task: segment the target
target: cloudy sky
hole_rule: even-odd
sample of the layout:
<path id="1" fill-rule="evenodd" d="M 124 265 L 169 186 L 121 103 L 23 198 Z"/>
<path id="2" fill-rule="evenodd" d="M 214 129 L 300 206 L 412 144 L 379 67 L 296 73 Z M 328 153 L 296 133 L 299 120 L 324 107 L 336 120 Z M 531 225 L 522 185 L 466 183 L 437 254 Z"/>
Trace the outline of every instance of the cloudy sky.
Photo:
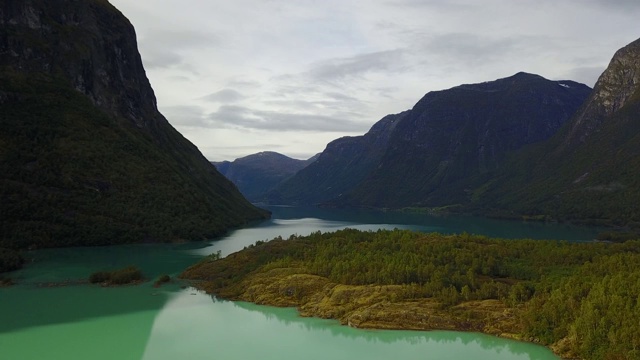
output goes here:
<path id="1" fill-rule="evenodd" d="M 340 137 L 364 134 L 382 116 L 411 108 L 425 93 L 462 84 L 494 80 L 523 71 L 535 73 L 554 80 L 572 79 L 592 86 L 617 49 L 640 37 L 640 0 L 251 0 L 110 0 L 135 26 L 143 62 L 157 97 L 160 110 L 174 126 L 211 160 L 230 160 L 261 151 L 276 151 L 295 158 L 307 158 L 323 150 L 328 142 Z"/>

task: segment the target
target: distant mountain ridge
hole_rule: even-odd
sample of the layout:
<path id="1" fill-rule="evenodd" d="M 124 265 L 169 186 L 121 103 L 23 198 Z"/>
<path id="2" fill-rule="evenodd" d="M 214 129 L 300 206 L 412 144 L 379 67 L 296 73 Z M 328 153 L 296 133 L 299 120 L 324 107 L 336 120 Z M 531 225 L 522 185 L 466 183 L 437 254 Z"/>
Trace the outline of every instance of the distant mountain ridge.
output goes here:
<path id="1" fill-rule="evenodd" d="M 268 213 L 253 206 L 242 197 L 235 187 L 212 167 L 195 146 L 178 133 L 157 110 L 156 99 L 146 76 L 138 50 L 134 28 L 124 16 L 106 0 L 4 0 L 0 6 L 0 131 L 0 247 L 16 248 L 114 244 L 136 242 L 200 240 L 219 236 L 232 227 L 266 217 Z"/>
<path id="2" fill-rule="evenodd" d="M 318 157 L 316 161 L 300 171 L 295 176 L 279 185 L 276 189 L 268 194 L 267 198 L 270 203 L 303 205 L 321 203 L 325 202 L 337 197 L 350 190 L 365 178 L 377 165 L 387 147 L 388 140 L 396 125 L 408 112 L 398 114 L 389 115 L 377 122 L 365 135 L 353 137 L 345 137 L 332 141 Z"/>
<path id="3" fill-rule="evenodd" d="M 289 204 L 321 204 L 337 206 L 358 206 L 384 208 L 419 207 L 433 207 L 465 204 L 473 200 L 471 189 L 483 182 L 490 174 L 501 166 L 509 155 L 526 145 L 546 140 L 554 134 L 582 104 L 591 90 L 588 86 L 571 81 L 550 81 L 538 75 L 519 73 L 509 77 L 479 84 L 465 84 L 446 90 L 429 92 L 411 110 L 384 118 L 362 137 L 339 139 L 329 144 L 316 162 L 277 188 L 269 197 L 270 202 Z M 357 144 L 351 148 L 344 144 Z"/>
<path id="4" fill-rule="evenodd" d="M 270 151 L 266 151 L 250 155 L 231 161 L 211 162 L 221 173 L 235 184 L 243 195 L 251 201 L 256 202 L 263 201 L 266 193 L 285 180 L 296 174 L 300 170 L 316 160 L 318 155 L 314 156 L 309 159 L 305 160 L 294 159 L 279 153 Z"/>

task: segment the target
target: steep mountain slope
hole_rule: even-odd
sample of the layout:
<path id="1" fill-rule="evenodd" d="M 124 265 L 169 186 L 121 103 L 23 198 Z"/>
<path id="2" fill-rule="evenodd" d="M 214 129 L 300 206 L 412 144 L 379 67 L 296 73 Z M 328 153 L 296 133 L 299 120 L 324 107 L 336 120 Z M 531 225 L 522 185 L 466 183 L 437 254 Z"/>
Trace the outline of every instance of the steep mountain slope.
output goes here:
<path id="1" fill-rule="evenodd" d="M 247 202 L 232 184 L 216 171 L 194 146 L 177 132 L 157 110 L 155 97 L 145 73 L 137 48 L 134 29 L 125 17 L 105 0 L 5 0 L 0 3 L 0 147 L 0 247 L 39 247 L 112 244 L 128 242 L 190 240 L 208 238 L 221 234 L 229 228 L 268 215 Z"/>
<path id="2" fill-rule="evenodd" d="M 243 195 L 251 201 L 256 202 L 264 200 L 265 194 L 274 188 L 283 181 L 289 178 L 302 169 L 317 159 L 316 155 L 308 160 L 300 160 L 291 158 L 276 152 L 265 151 L 239 158 L 231 162 L 227 161 L 219 162 L 212 162 L 221 173 L 235 184 Z"/>
<path id="3" fill-rule="evenodd" d="M 480 84 L 463 85 L 446 90 L 427 93 L 410 111 L 383 119 L 364 137 L 339 139 L 329 144 L 316 163 L 302 171 L 278 188 L 278 193 L 270 198 L 271 202 L 288 203 L 322 203 L 339 206 L 404 207 L 432 207 L 468 203 L 471 197 L 470 189 L 484 181 L 492 172 L 500 167 L 508 154 L 528 144 L 539 142 L 552 136 L 580 106 L 589 94 L 590 87 L 570 81 L 549 81 L 537 75 L 519 73 L 510 77 Z"/>
<path id="4" fill-rule="evenodd" d="M 478 191 L 476 203 L 480 212 L 496 210 L 503 214 L 522 214 L 544 216 L 567 220 L 586 220 L 596 223 L 627 225 L 640 222 L 640 180 L 637 175 L 640 168 L 640 39 L 617 51 L 608 67 L 600 77 L 588 99 L 567 125 L 555 136 L 547 142 L 527 149 L 511 160 L 497 176 Z"/>
<path id="5" fill-rule="evenodd" d="M 297 173 L 294 177 L 284 182 L 268 195 L 268 202 L 276 204 L 315 204 L 325 202 L 339 196 L 351 189 L 367 177 L 378 164 L 386 149 L 389 138 L 397 123 L 409 112 L 404 112 L 396 115 L 389 115 L 378 121 L 364 136 L 350 137 L 345 137 L 332 141 L 320 155 L 317 160 Z"/>
<path id="6" fill-rule="evenodd" d="M 525 145 L 542 141 L 552 136 L 582 104 L 591 88 L 571 81 L 551 81 L 534 74 L 519 73 L 510 77 L 480 84 L 463 85 L 447 90 L 428 93 L 415 106 L 407 117 L 397 125 L 389 141 L 389 147 L 375 172 L 343 199 L 340 203 L 364 206 L 387 207 L 404 207 L 408 206 L 431 207 L 464 204 L 470 200 L 470 189 L 500 166 L 507 155 Z"/>

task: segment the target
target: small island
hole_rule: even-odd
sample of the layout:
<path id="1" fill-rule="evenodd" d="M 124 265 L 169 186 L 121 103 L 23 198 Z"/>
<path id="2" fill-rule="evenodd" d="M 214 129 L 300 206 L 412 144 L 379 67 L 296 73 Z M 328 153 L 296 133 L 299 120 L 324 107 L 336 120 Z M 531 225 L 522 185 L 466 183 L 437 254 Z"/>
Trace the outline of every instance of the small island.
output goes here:
<path id="1" fill-rule="evenodd" d="M 107 271 L 98 271 L 91 274 L 89 278 L 89 283 L 94 284 L 100 284 L 103 286 L 110 286 L 134 284 L 139 283 L 143 280 L 143 276 L 141 270 L 134 266 L 128 266 L 123 268 Z"/>
<path id="2" fill-rule="evenodd" d="M 216 253 L 184 271 L 180 277 L 194 281 L 194 286 L 223 298 L 276 306 L 297 307 L 301 315 L 337 319 L 345 325 L 361 328 L 474 331 L 543 344 L 564 358 L 607 359 L 637 359 L 640 354 L 640 339 L 636 335 L 640 317 L 640 241 L 574 243 L 555 241 L 495 239 L 467 234 L 451 235 L 420 233 L 402 230 L 367 232 L 348 229 L 330 233 L 315 233 L 308 236 L 292 236 L 287 240 L 280 238 L 256 244 L 221 259 Z"/>

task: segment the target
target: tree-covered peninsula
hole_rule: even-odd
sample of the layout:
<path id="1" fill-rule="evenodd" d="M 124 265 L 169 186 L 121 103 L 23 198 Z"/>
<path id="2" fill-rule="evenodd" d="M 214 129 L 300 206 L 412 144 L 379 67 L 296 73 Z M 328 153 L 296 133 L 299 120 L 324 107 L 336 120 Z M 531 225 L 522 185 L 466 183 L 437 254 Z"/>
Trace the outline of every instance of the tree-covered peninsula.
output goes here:
<path id="1" fill-rule="evenodd" d="M 292 236 L 286 241 L 280 238 L 262 242 L 221 259 L 215 254 L 186 270 L 181 277 L 195 281 L 197 287 L 224 298 L 280 306 L 296 306 L 302 315 L 338 319 L 344 324 L 356 327 L 423 330 L 440 329 L 477 331 L 545 344 L 563 357 L 593 359 L 637 359 L 640 355 L 640 339 L 636 334 L 640 318 L 640 241 L 575 243 L 553 241 L 496 239 L 466 234 L 455 235 L 427 234 L 401 230 L 369 232 L 348 229 L 332 233 L 315 233 L 305 237 Z"/>

